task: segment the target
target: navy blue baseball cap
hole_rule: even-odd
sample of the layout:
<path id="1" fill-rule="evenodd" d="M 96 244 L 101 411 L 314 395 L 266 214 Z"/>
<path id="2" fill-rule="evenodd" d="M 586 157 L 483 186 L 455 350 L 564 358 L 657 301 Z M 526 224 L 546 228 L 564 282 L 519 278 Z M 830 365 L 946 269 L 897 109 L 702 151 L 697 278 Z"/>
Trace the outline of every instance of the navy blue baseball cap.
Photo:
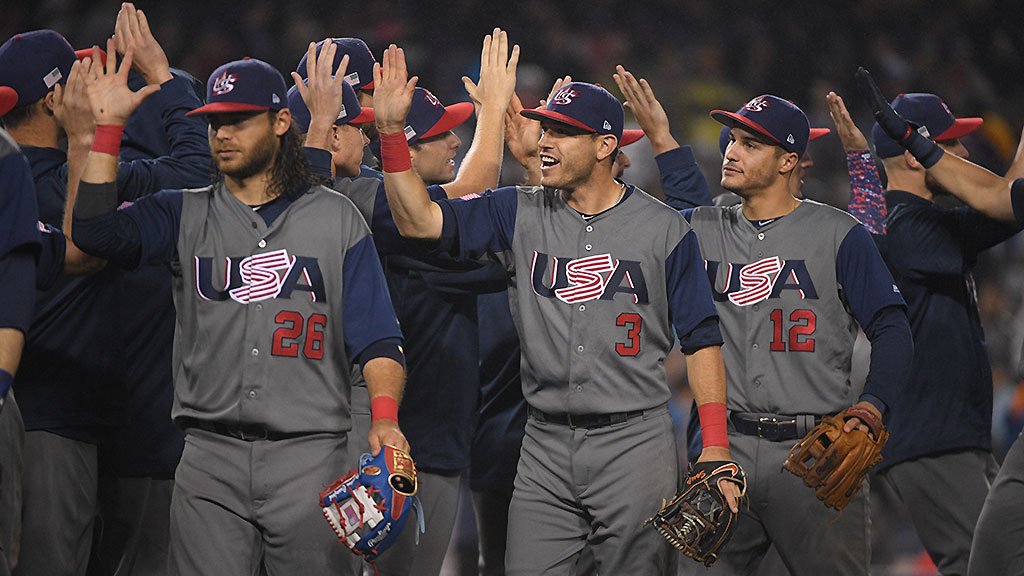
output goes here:
<path id="1" fill-rule="evenodd" d="M 563 86 L 551 98 L 543 109 L 524 110 L 520 112 L 522 116 L 536 120 L 549 120 L 572 126 L 591 133 L 614 135 L 621 142 L 623 138 L 624 112 L 622 105 L 615 97 L 601 86 L 582 82 L 572 82 Z"/>
<path id="2" fill-rule="evenodd" d="M 348 82 L 343 82 L 343 104 L 338 117 L 335 121 L 334 125 L 355 124 L 362 124 L 374 121 L 373 109 L 361 107 L 354 89 Z M 293 86 L 288 92 L 287 97 L 288 107 L 291 113 L 293 121 L 302 132 L 307 131 L 311 118 L 310 112 L 297 88 Z"/>
<path id="3" fill-rule="evenodd" d="M 791 102 L 773 95 L 761 95 L 751 100 L 736 112 L 721 110 L 712 110 L 709 115 L 717 121 L 729 127 L 740 126 L 759 134 L 786 150 L 802 156 L 805 151 L 809 140 L 810 128 L 808 119 L 801 109 Z"/>
<path id="4" fill-rule="evenodd" d="M 222 65 L 212 73 L 207 83 L 207 104 L 187 113 L 186 116 L 251 111 L 278 110 L 287 107 L 287 89 L 283 77 L 279 71 L 267 63 L 257 59 L 246 58 Z"/>
<path id="5" fill-rule="evenodd" d="M 0 117 L 13 110 L 39 101 L 57 84 L 64 84 L 76 59 L 75 51 L 63 36 L 52 30 L 39 30 L 17 34 L 8 40 L 0 47 Z"/>
<path id="6" fill-rule="evenodd" d="M 334 38 L 330 40 L 337 46 L 332 71 L 336 69 L 345 55 L 349 55 L 349 62 L 347 67 L 345 79 L 357 90 L 372 90 L 374 86 L 373 70 L 376 59 L 365 42 L 358 38 Z M 303 79 L 307 78 L 307 53 L 304 53 L 295 70 Z M 316 54 L 318 55 L 326 41 L 322 40 L 316 44 Z"/>
<path id="7" fill-rule="evenodd" d="M 730 141 L 730 126 L 723 126 L 719 135 L 719 147 L 722 154 L 725 155 L 726 149 Z M 812 142 L 831 133 L 831 129 L 827 128 L 815 128 L 813 127 L 809 129 L 809 142 Z"/>
<path id="8" fill-rule="evenodd" d="M 917 127 L 919 133 L 937 142 L 950 141 L 958 139 L 977 130 L 984 123 L 981 117 L 956 118 L 945 103 L 937 95 L 926 93 L 908 93 L 899 95 L 890 103 L 898 114 Z M 877 157 L 886 158 L 902 155 L 905 149 L 883 132 L 876 122 L 872 128 L 872 138 L 874 142 Z"/>
<path id="9" fill-rule="evenodd" d="M 409 144 L 413 144 L 419 140 L 439 135 L 451 130 L 466 121 L 473 112 L 475 106 L 470 102 L 461 102 L 445 106 L 428 90 L 416 86 L 414 93 L 412 104 L 406 120 L 405 135 Z"/>

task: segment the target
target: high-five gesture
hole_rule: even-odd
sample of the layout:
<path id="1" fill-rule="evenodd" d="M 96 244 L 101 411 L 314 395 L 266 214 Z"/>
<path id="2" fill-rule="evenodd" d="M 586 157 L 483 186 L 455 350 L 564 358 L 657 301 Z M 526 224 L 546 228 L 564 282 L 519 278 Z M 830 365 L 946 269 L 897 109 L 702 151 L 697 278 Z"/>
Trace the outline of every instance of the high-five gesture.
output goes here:
<path id="1" fill-rule="evenodd" d="M 668 116 L 646 79 L 642 78 L 638 81 L 631 72 L 619 64 L 613 78 L 626 99 L 624 107 L 632 111 L 640 126 L 650 141 L 654 152 L 658 154 L 681 147 L 671 134 Z"/>
<path id="2" fill-rule="evenodd" d="M 382 61 L 374 64 L 374 109 L 376 125 L 379 132 L 389 134 L 398 133 L 404 130 L 406 118 L 410 108 L 418 77 L 409 78 L 403 49 L 391 44 L 384 53 Z"/>
<path id="3" fill-rule="evenodd" d="M 332 70 L 337 49 L 337 45 L 328 38 L 322 42 L 319 56 L 316 55 L 316 43 L 310 43 L 307 52 L 306 62 L 307 72 L 307 80 L 303 80 L 297 72 L 291 72 L 295 85 L 310 113 L 310 123 L 308 127 L 306 145 L 326 149 L 331 128 L 343 109 L 343 83 L 349 61 L 348 54 L 343 57 L 336 71 Z"/>
<path id="4" fill-rule="evenodd" d="M 173 78 L 170 72 L 168 60 L 164 50 L 154 37 L 150 29 L 146 16 L 142 10 L 137 10 L 132 3 L 123 3 L 116 20 L 114 37 L 117 53 L 124 55 L 130 48 L 134 49 L 133 64 L 135 70 L 141 74 L 148 84 L 160 84 Z M 113 54 L 114 50 L 108 49 L 108 54 Z"/>
<path id="5" fill-rule="evenodd" d="M 94 46 L 92 58 L 82 62 L 82 68 L 89 102 L 95 123 L 99 125 L 123 125 L 144 99 L 160 89 L 159 84 L 151 83 L 134 93 L 128 86 L 128 72 L 133 62 L 134 48 L 128 47 L 120 66 L 118 66 L 114 39 L 109 39 L 107 43 L 107 57 L 105 66 L 101 63 L 99 47 Z"/>
<path id="6" fill-rule="evenodd" d="M 853 121 L 842 97 L 834 92 L 829 92 L 826 96 L 830 115 L 836 127 L 836 131 L 846 151 L 851 152 L 860 152 L 869 149 L 868 143 L 863 133 Z"/>
<path id="7" fill-rule="evenodd" d="M 872 107 L 877 122 L 889 137 L 896 141 L 914 156 L 926 169 L 935 165 L 942 157 L 944 152 L 938 144 L 918 132 L 916 128 L 896 112 L 880 91 L 869 72 L 861 66 L 855 76 L 862 95 Z"/>
<path id="8" fill-rule="evenodd" d="M 481 55 L 481 67 L 479 85 L 466 76 L 462 78 L 465 88 L 478 108 L 482 106 L 492 106 L 500 110 L 506 110 L 515 90 L 516 74 L 520 51 L 518 44 L 513 46 L 510 57 L 507 33 L 499 28 L 495 28 L 492 33 L 484 37 Z"/>
<path id="9" fill-rule="evenodd" d="M 69 144 L 78 141 L 86 141 L 90 146 L 95 126 L 93 115 L 86 90 L 85 76 L 83 72 L 84 67 L 82 62 L 76 61 L 72 66 L 65 86 L 57 83 L 54 88 L 54 115 L 58 120 L 68 136 Z"/>

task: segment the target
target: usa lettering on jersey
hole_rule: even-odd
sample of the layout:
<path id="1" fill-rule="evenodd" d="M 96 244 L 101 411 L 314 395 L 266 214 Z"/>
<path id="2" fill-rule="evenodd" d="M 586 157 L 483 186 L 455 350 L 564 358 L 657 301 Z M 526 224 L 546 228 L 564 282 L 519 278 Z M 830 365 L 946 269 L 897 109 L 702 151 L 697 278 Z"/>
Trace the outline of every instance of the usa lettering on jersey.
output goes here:
<path id="1" fill-rule="evenodd" d="M 649 303 L 648 290 L 640 262 L 615 258 L 609 254 L 603 254 L 574 259 L 552 256 L 534 250 L 531 267 L 532 288 L 537 295 L 546 298 L 556 298 L 568 304 L 575 304 L 595 300 L 611 300 L 619 293 L 626 293 L 636 304 L 645 304 Z"/>
<path id="2" fill-rule="evenodd" d="M 779 298 L 785 290 L 795 290 L 800 299 L 818 299 L 818 294 L 804 260 L 784 260 L 774 256 L 748 264 L 727 263 L 724 285 L 720 290 L 718 278 L 721 262 L 706 260 L 705 265 L 715 301 L 722 302 L 727 300 L 738 306 L 749 306 L 770 299 Z"/>
<path id="3" fill-rule="evenodd" d="M 214 258 L 198 256 L 194 257 L 196 292 L 201 299 L 209 301 L 225 301 L 229 299 L 242 304 L 277 298 L 289 299 L 295 290 L 307 292 L 312 301 L 327 301 L 322 273 L 316 258 L 293 255 L 289 255 L 286 249 L 239 258 L 224 257 L 223 276 L 225 285 L 221 290 L 214 286 Z"/>

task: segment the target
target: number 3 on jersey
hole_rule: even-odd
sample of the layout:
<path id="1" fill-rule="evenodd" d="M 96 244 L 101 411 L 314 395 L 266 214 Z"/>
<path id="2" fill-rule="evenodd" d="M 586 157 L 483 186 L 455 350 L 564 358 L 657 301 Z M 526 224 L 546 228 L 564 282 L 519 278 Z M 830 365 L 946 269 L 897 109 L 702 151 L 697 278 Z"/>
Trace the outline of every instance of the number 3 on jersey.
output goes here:
<path id="1" fill-rule="evenodd" d="M 640 353 L 640 335 L 643 321 L 641 316 L 637 313 L 621 313 L 616 319 L 616 325 L 622 327 L 628 327 L 627 335 L 628 341 L 625 343 L 615 343 L 615 350 L 620 356 L 627 357 L 633 357 Z"/>
<path id="2" fill-rule="evenodd" d="M 785 327 L 784 314 L 782 309 L 777 308 L 771 311 L 770 317 L 773 327 L 773 336 L 770 346 L 770 351 L 787 351 L 787 339 L 788 341 L 788 350 L 798 352 L 815 352 L 815 341 L 813 335 L 816 329 L 816 314 L 810 309 L 796 309 L 788 317 L 789 323 L 788 338 L 784 340 Z"/>

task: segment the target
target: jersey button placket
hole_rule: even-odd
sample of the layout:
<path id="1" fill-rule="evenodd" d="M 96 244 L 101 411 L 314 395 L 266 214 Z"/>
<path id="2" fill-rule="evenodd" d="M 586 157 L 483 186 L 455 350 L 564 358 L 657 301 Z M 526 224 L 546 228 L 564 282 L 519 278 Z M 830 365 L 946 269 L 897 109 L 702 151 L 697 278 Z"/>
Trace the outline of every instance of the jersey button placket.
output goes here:
<path id="1" fill-rule="evenodd" d="M 260 239 L 258 243 L 258 246 L 261 248 L 265 248 L 267 244 L 266 240 L 264 239 Z"/>

